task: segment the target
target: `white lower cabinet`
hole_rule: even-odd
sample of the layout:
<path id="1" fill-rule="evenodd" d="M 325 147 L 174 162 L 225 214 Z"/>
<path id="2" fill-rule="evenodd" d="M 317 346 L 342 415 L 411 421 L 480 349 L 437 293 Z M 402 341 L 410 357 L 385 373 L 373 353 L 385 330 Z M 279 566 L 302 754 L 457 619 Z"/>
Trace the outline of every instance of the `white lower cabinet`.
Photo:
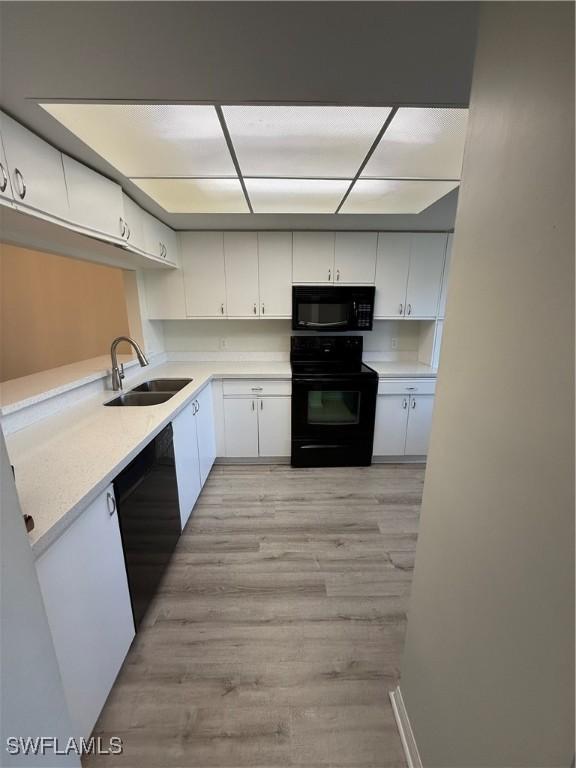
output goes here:
<path id="1" fill-rule="evenodd" d="M 265 397 L 258 400 L 258 421 L 259 455 L 263 457 L 290 456 L 291 452 L 291 397 Z"/>
<path id="2" fill-rule="evenodd" d="M 224 397 L 225 455 L 230 458 L 281 457 L 291 455 L 291 396 L 247 397 Z"/>
<path id="3" fill-rule="evenodd" d="M 427 454 L 433 409 L 435 384 L 434 380 L 416 381 L 381 381 L 379 385 L 379 393 L 377 399 L 373 453 L 376 456 L 423 456 Z"/>
<path id="4" fill-rule="evenodd" d="M 434 397 L 427 395 L 410 396 L 408 424 L 407 429 L 406 436 L 405 455 L 426 455 L 428 451 L 428 446 L 431 428 Z"/>
<path id="5" fill-rule="evenodd" d="M 135 633 L 114 493 L 112 484 L 71 524 L 68 530 L 35 562 L 75 736 L 88 738 L 110 691 L 132 641 Z"/>
<path id="6" fill-rule="evenodd" d="M 198 497 L 215 460 L 216 452 L 215 429 L 211 386 L 207 385 L 189 405 L 180 412 L 172 422 L 175 460 L 178 488 L 181 521 L 182 529 L 186 525 Z"/>

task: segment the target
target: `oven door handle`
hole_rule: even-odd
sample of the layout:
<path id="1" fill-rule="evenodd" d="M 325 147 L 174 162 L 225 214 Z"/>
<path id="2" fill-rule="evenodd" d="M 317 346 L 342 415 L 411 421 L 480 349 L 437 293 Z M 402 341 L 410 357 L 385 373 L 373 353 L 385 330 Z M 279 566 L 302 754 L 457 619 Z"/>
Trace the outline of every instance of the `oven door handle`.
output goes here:
<path id="1" fill-rule="evenodd" d="M 307 321 L 300 321 L 297 323 L 301 326 L 314 327 L 330 327 L 343 326 L 348 324 L 348 320 L 343 320 L 345 321 L 341 321 L 326 323 L 322 323 Z"/>

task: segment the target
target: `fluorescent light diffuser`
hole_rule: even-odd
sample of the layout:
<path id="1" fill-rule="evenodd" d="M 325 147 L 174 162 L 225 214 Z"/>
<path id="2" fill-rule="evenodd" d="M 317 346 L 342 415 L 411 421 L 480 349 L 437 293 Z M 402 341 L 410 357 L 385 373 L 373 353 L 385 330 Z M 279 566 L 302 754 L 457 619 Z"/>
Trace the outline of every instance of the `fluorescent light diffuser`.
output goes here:
<path id="1" fill-rule="evenodd" d="M 252 205 L 254 213 L 300 213 L 333 214 L 350 184 L 350 180 L 304 179 L 256 179 L 246 178 L 245 182 Z"/>
<path id="2" fill-rule="evenodd" d="M 442 179 L 460 179 L 468 113 L 468 109 L 428 108 L 400 108 L 394 117 L 363 171 L 361 177 L 392 177 Z"/>
<path id="3" fill-rule="evenodd" d="M 168 212 L 173 213 L 250 213 L 248 208 L 239 179 L 156 179 L 131 179 L 134 183 Z"/>
<path id="4" fill-rule="evenodd" d="M 86 144 L 126 176 L 236 176 L 235 169 L 214 107 L 201 105 L 94 104 L 66 104 L 44 103 L 42 107 Z"/>
<path id="5" fill-rule="evenodd" d="M 243 176 L 351 178 L 356 174 L 364 158 L 392 109 L 385 107 L 381 108 L 338 106 L 223 106 L 223 112 Z"/>
<path id="6" fill-rule="evenodd" d="M 418 214 L 452 190 L 459 186 L 459 182 L 443 181 L 407 180 L 367 180 L 361 179 L 356 182 L 344 203 L 340 212 L 346 214 Z"/>

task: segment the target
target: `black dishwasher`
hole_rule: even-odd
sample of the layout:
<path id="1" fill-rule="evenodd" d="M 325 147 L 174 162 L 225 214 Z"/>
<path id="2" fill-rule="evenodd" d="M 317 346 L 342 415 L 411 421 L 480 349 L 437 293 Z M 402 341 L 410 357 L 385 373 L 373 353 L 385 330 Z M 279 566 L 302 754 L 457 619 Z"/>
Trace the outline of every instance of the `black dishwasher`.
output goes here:
<path id="1" fill-rule="evenodd" d="M 135 626 L 137 630 L 153 597 L 181 533 L 181 527 L 173 443 L 173 434 L 171 424 L 164 429 L 146 446 L 114 480 L 114 487 Z"/>

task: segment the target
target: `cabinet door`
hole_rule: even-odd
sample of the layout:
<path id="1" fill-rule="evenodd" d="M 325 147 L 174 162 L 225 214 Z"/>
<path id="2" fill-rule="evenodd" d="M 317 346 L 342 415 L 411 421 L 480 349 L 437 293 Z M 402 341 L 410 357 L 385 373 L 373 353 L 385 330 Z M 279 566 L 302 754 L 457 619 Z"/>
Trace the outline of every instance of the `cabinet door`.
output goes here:
<path id="1" fill-rule="evenodd" d="M 410 262 L 410 253 L 411 235 L 407 233 L 378 233 L 376 276 L 375 318 L 396 318 L 404 316 L 407 286 Z"/>
<path id="2" fill-rule="evenodd" d="M 0 199 L 13 202 L 14 198 L 10 178 L 10 174 L 4 149 L 2 138 L 0 134 Z M 2 127 L 0 122 L 0 128 Z"/>
<path id="3" fill-rule="evenodd" d="M 61 153 L 15 121 L 2 114 L 0 127 L 15 201 L 19 206 L 26 206 L 67 221 L 69 215 L 68 199 Z"/>
<path id="4" fill-rule="evenodd" d="M 259 455 L 264 457 L 279 456 L 290 456 L 291 452 L 291 397 L 269 397 L 259 399 L 258 404 L 259 436 Z"/>
<path id="5" fill-rule="evenodd" d="M 332 283 L 334 279 L 334 254 L 335 240 L 333 232 L 304 232 L 293 232 L 293 283 Z"/>
<path id="6" fill-rule="evenodd" d="M 410 266 L 406 298 L 406 317 L 419 318 L 435 318 L 438 309 L 447 238 L 446 234 L 413 234 L 412 239 L 410 257 Z"/>
<path id="7" fill-rule="evenodd" d="M 77 225 L 116 239 L 120 239 L 119 224 L 120 219 L 123 215 L 122 187 L 73 159 L 67 156 L 63 155 L 64 170 L 69 200 L 69 221 Z"/>
<path id="8" fill-rule="evenodd" d="M 399 456 L 405 453 L 406 434 L 409 409 L 409 397 L 402 395 L 379 395 L 377 399 L 373 453 L 377 456 Z"/>
<path id="9" fill-rule="evenodd" d="M 174 451 L 178 489 L 181 522 L 183 530 L 201 490 L 200 470 L 197 437 L 197 425 L 192 402 L 176 416 L 172 423 Z"/>
<path id="10" fill-rule="evenodd" d="M 224 398 L 225 450 L 226 457 L 255 457 L 259 456 L 258 447 L 258 417 L 256 408 L 257 400 L 252 398 Z"/>
<path id="11" fill-rule="evenodd" d="M 212 389 L 209 384 L 198 394 L 197 401 L 196 422 L 199 460 L 200 476 L 201 485 L 203 486 L 214 463 L 216 456 L 215 425 L 213 406 Z"/>
<path id="12" fill-rule="evenodd" d="M 146 253 L 145 226 L 145 219 L 147 215 L 134 200 L 123 194 L 123 206 L 124 212 L 123 219 L 127 226 L 127 231 L 124 238 L 130 246 Z"/>
<path id="13" fill-rule="evenodd" d="M 223 244 L 223 232 L 187 232 L 181 234 L 181 256 L 184 280 L 187 317 L 224 317 L 226 312 L 226 291 Z"/>
<path id="14" fill-rule="evenodd" d="M 182 269 L 149 269 L 143 271 L 146 294 L 147 319 L 159 319 L 170 320 L 187 318 L 186 312 L 184 290 L 184 279 Z"/>
<path id="15" fill-rule="evenodd" d="M 438 313 L 439 318 L 445 318 L 447 291 L 451 261 L 451 257 L 453 234 L 448 235 L 445 261 L 444 266 Z"/>
<path id="16" fill-rule="evenodd" d="M 259 232 L 258 237 L 260 316 L 276 318 L 291 318 L 292 273 L 292 232 Z"/>
<path id="17" fill-rule="evenodd" d="M 144 225 L 145 245 L 145 252 L 158 259 L 177 265 L 179 262 L 177 248 L 177 240 L 176 233 L 153 216 L 149 214 L 145 213 Z"/>
<path id="18" fill-rule="evenodd" d="M 69 709 L 76 736 L 89 737 L 119 671 L 135 633 L 120 533 L 111 484 L 72 524 L 68 530 L 35 562 Z"/>
<path id="19" fill-rule="evenodd" d="M 337 232 L 335 236 L 335 270 L 334 279 L 336 283 L 353 284 L 374 284 L 375 278 L 378 233 L 346 232 Z"/>
<path id="20" fill-rule="evenodd" d="M 434 398 L 433 396 L 418 395 L 410 397 L 410 402 L 405 451 L 406 455 L 426 455 L 428 450 L 428 446 L 431 427 Z"/>
<path id="21" fill-rule="evenodd" d="M 258 255 L 257 234 L 253 232 L 224 232 L 224 244 L 226 287 L 227 316 L 237 318 L 248 317 L 252 318 L 259 315 L 258 273 Z"/>

